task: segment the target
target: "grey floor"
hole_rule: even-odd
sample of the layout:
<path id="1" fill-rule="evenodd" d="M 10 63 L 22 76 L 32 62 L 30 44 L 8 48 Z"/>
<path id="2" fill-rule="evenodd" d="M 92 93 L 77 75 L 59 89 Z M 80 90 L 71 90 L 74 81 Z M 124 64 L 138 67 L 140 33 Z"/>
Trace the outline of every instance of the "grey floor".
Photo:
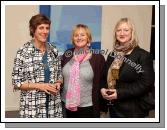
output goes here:
<path id="1" fill-rule="evenodd" d="M 19 111 L 6 111 L 5 113 L 5 117 L 8 118 L 19 118 Z M 154 118 L 155 116 L 155 111 L 153 110 L 151 111 L 150 112 L 148 118 Z M 101 115 L 101 117 L 106 118 L 109 116 L 107 115 Z"/>
<path id="2" fill-rule="evenodd" d="M 5 113 L 5 117 L 8 118 L 19 118 L 19 111 L 6 111 Z"/>

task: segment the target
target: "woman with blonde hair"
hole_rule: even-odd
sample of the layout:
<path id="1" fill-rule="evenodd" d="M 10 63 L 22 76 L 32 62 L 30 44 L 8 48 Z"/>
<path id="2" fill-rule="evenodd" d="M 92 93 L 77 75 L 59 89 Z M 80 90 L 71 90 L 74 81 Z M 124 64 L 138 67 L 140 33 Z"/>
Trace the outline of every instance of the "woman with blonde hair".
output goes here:
<path id="1" fill-rule="evenodd" d="M 104 99 L 109 100 L 108 107 L 109 107 L 110 117 L 133 117 L 135 118 L 140 117 L 144 117 L 148 116 L 149 110 L 154 108 L 154 76 L 155 78 L 153 67 L 153 61 L 151 56 L 148 52 L 143 49 L 139 47 L 136 32 L 134 25 L 129 18 L 121 18 L 117 23 L 114 30 L 114 46 L 113 53 L 109 54 L 106 62 L 104 68 L 102 78 L 101 87 L 101 93 Z"/>
<path id="2" fill-rule="evenodd" d="M 81 24 L 77 24 L 73 29 L 71 37 L 72 42 L 74 46 L 74 48 L 67 50 L 64 54 L 62 58 L 62 69 L 64 80 L 64 84 L 62 94 L 62 100 L 65 112 L 64 110 L 64 117 L 71 118 L 89 118 L 100 117 L 100 108 L 99 104 L 100 92 L 100 77 L 105 60 L 103 56 L 100 54 L 96 54 L 90 53 L 90 44 L 92 41 L 92 36 L 90 30 L 87 25 Z M 67 55 L 70 51 L 72 55 Z"/>

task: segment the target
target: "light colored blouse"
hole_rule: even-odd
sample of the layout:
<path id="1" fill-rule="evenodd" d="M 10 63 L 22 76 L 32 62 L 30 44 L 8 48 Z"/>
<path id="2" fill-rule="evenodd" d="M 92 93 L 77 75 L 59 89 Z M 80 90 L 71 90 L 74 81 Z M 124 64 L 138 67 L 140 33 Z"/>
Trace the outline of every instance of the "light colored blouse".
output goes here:
<path id="1" fill-rule="evenodd" d="M 79 107 L 86 107 L 91 106 L 93 105 L 92 100 L 92 87 L 94 74 L 91 66 L 89 60 L 87 60 L 82 62 L 81 61 L 80 68 L 79 77 L 80 89 L 81 93 L 80 91 L 80 103 Z M 70 72 L 69 74 L 71 66 L 73 65 L 74 59 L 72 59 L 62 68 L 62 72 L 64 79 L 64 84 L 62 94 L 61 93 L 62 101 L 65 102 L 66 100 L 66 95 L 68 87 Z"/>

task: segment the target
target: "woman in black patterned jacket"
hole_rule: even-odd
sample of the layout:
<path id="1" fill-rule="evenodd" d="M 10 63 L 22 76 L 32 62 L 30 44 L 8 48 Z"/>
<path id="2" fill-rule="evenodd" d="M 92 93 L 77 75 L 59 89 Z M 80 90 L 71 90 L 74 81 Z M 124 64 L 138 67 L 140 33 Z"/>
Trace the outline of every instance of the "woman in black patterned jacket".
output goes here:
<path id="1" fill-rule="evenodd" d="M 114 32 L 114 48 L 113 53 L 109 54 L 103 71 L 101 89 L 101 93 L 104 99 L 109 100 L 108 107 L 109 107 L 110 117 L 116 118 L 119 117 L 125 117 L 123 118 L 132 117 L 136 118 L 139 117 L 143 117 L 147 116 L 150 109 L 154 108 L 154 76 L 155 78 L 153 67 L 153 61 L 149 53 L 138 46 L 138 42 L 134 26 L 129 18 L 122 18 L 117 22 Z"/>
<path id="2" fill-rule="evenodd" d="M 62 117 L 62 109 L 59 90 L 60 90 L 60 86 L 62 81 L 61 68 L 61 64 L 57 49 L 51 44 L 46 42 L 48 37 L 51 22 L 44 14 L 39 14 L 32 17 L 29 22 L 30 35 L 32 36 L 32 40 L 24 44 L 17 52 L 16 57 L 14 61 L 14 65 L 13 69 L 12 78 L 13 85 L 15 90 L 21 90 L 20 97 L 20 117 L 25 118 L 49 118 Z"/>

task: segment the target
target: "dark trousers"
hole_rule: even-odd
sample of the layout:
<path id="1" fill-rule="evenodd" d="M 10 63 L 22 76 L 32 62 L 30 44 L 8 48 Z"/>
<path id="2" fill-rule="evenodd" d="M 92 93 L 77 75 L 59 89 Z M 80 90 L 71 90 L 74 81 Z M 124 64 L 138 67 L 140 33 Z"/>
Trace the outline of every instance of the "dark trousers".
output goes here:
<path id="1" fill-rule="evenodd" d="M 85 107 L 78 107 L 78 110 L 76 111 L 71 111 L 65 108 L 65 104 L 63 103 L 62 102 L 63 106 L 62 104 L 63 108 L 63 117 L 68 118 L 93 118 L 94 117 L 93 114 L 93 106 Z"/>
<path id="2" fill-rule="evenodd" d="M 109 114 L 111 118 L 119 118 L 119 117 L 116 112 L 114 107 L 110 106 L 109 107 Z"/>

